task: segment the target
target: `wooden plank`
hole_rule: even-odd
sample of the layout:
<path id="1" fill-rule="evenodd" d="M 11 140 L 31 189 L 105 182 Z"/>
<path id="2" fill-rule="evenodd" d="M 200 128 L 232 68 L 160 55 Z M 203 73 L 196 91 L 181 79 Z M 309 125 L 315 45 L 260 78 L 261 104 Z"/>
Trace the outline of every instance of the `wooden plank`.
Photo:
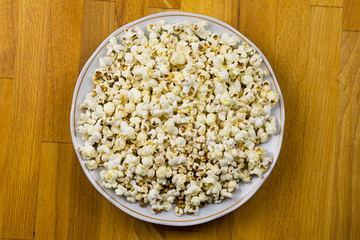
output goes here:
<path id="1" fill-rule="evenodd" d="M 182 0 L 181 5 L 181 11 L 189 12 L 194 13 L 206 15 L 216 18 L 229 24 L 235 28 L 239 30 L 239 26 L 240 18 L 239 16 L 240 12 L 240 5 L 239 1 L 228 0 L 220 1 L 211 0 L 207 1 L 197 0 Z M 228 14 L 231 12 L 232 14 Z"/>
<path id="2" fill-rule="evenodd" d="M 201 1 L 203 0 L 182 0 L 181 3 L 181 11 L 206 15 L 211 16 L 213 17 L 215 13 L 214 10 L 214 4 L 215 0 Z"/>
<path id="3" fill-rule="evenodd" d="M 101 239 L 115 239 L 119 238 L 126 239 L 135 239 L 135 233 L 134 228 L 135 230 L 137 224 L 142 221 L 136 219 L 123 212 L 98 193 L 97 192 L 97 196 L 101 199 L 101 216 L 100 218 L 101 226 L 99 230 L 100 232 Z"/>
<path id="4" fill-rule="evenodd" d="M 268 232 L 265 228 L 266 214 L 266 210 L 268 207 L 272 207 L 268 200 L 268 189 L 264 187 L 261 187 L 252 198 L 248 200 L 245 204 L 239 207 L 232 215 L 232 219 L 233 225 L 231 230 L 232 232 L 232 239 L 264 239 L 265 232 Z"/>
<path id="5" fill-rule="evenodd" d="M 7 78 L 13 78 L 14 76 L 15 54 L 17 38 L 17 33 L 18 11 L 18 0 L 4 0 L 1 2 L 0 13 L 0 64 L 0 77 Z"/>
<path id="6" fill-rule="evenodd" d="M 50 34 L 48 56 L 48 65 L 49 65 L 46 84 L 45 109 L 43 116 L 45 126 L 43 140 L 46 141 L 71 142 L 69 127 L 69 116 L 71 105 L 73 91 L 79 74 L 79 65 L 81 37 L 82 15 L 83 0 L 70 1 L 52 0 L 51 5 Z"/>
<path id="7" fill-rule="evenodd" d="M 310 10 L 308 1 L 299 0 L 290 2 L 286 0 L 279 0 L 277 3 L 278 10 L 276 38 L 276 46 L 275 63 L 273 67 L 283 95 L 286 111 L 286 121 L 283 142 L 281 152 L 274 169 L 269 177 L 266 181 L 263 186 L 268 188 L 266 199 L 265 222 L 264 239 L 300 239 L 301 234 L 300 227 L 300 215 L 305 214 L 299 207 L 301 203 L 300 197 L 303 190 L 300 186 L 304 180 L 303 172 L 305 168 L 303 153 L 305 149 L 302 147 L 304 140 L 304 130 L 305 122 L 310 119 L 306 115 L 306 103 L 300 104 L 299 100 L 305 97 L 304 84 L 304 80 L 307 76 L 308 58 L 309 28 Z"/>
<path id="8" fill-rule="evenodd" d="M 165 239 L 167 227 L 161 225 L 153 224 L 136 219 L 133 219 L 134 221 L 133 225 L 134 239 L 139 240 L 161 240 Z"/>
<path id="9" fill-rule="evenodd" d="M 242 4 L 242 8 L 240 9 L 241 31 L 244 35 L 252 41 L 264 54 L 271 64 L 274 65 L 275 63 L 276 43 L 275 45 L 276 38 L 277 20 L 277 0 L 268 0 L 264 1 L 260 0 L 252 1 L 254 0 L 244 0 Z"/>
<path id="10" fill-rule="evenodd" d="M 13 79 L 0 79 L 0 97 L 1 95 L 0 102 L 0 125 L 2 126 L 0 129 L 0 146 L 4 146 L 8 140 L 8 136 L 10 131 L 9 124 L 10 124 L 11 108 L 11 103 L 13 91 Z M 5 148 L 1 147 L 0 150 L 0 162 L 3 162 L 7 160 L 4 158 L 5 152 Z M 0 188 L 1 190 L 4 183 L 5 185 L 5 181 L 0 181 Z"/>
<path id="11" fill-rule="evenodd" d="M 0 79 L 0 97 L 1 95 L 0 102 L 0 125 L 2 126 L 0 129 L 0 146 L 5 146 L 9 139 L 10 129 L 11 105 L 12 95 L 13 91 L 13 79 Z M 6 162 L 5 154 L 6 152 L 4 147 L 0 147 L 0 166 Z M 3 225 L 2 217 L 4 216 L 3 213 L 5 209 L 4 207 L 0 207 L 0 229 L 3 229 L 2 225 Z M 4 193 L 6 181 L 0 181 L 0 191 Z M 0 202 L 4 202 L 5 194 L 0 194 Z M 0 168 L 0 176 L 4 176 L 4 168 Z"/>
<path id="12" fill-rule="evenodd" d="M 344 0 L 344 5 L 343 24 L 343 30 L 354 31 L 360 31 L 360 4 L 358 0 Z"/>
<path id="13" fill-rule="evenodd" d="M 37 208 L 35 236 L 36 239 L 116 239 L 120 237 L 123 239 L 133 239 L 133 235 L 132 226 L 133 218 L 122 212 L 114 206 L 100 194 L 99 194 L 86 177 L 78 161 L 71 144 L 57 143 L 42 143 L 39 179 L 38 206 Z"/>
<path id="14" fill-rule="evenodd" d="M 74 198 L 75 193 L 71 191 L 72 189 L 75 172 L 77 164 L 74 156 L 74 152 L 70 144 L 48 143 L 41 143 L 41 155 L 39 173 L 39 184 L 35 234 L 35 239 L 66 239 L 68 235 L 69 226 L 74 220 L 74 215 L 69 209 Z"/>
<path id="15" fill-rule="evenodd" d="M 166 240 L 188 240 L 207 239 L 211 240 L 224 239 L 232 239 L 232 233 L 233 224 L 232 214 L 228 214 L 220 218 L 204 224 L 187 227 L 170 227 L 166 232 Z"/>
<path id="16" fill-rule="evenodd" d="M 80 69 L 80 71 L 88 59 L 105 38 L 111 33 L 117 29 L 117 19 L 115 2 L 89 1 L 84 2 L 83 11 L 82 29 L 81 38 Z"/>
<path id="17" fill-rule="evenodd" d="M 148 5 L 148 0 L 116 0 L 116 8 L 117 24 L 119 27 L 143 17 L 148 14 L 147 13 Z"/>
<path id="18" fill-rule="evenodd" d="M 236 29 L 239 30 L 240 26 L 240 15 L 241 17 L 240 1 L 229 0 L 226 0 L 222 1 L 214 1 L 214 11 L 212 12 L 212 16 L 218 19 L 227 23 Z M 207 15 L 210 13 L 205 13 L 203 14 Z"/>
<path id="19" fill-rule="evenodd" d="M 148 7 L 151 8 L 161 8 L 176 9 L 180 9 L 181 4 L 181 0 L 148 0 Z"/>
<path id="20" fill-rule="evenodd" d="M 360 230 L 358 227 L 360 224 L 360 219 L 359 215 L 360 211 L 359 203 L 360 199 L 360 188 L 358 184 L 360 179 L 357 173 L 360 169 L 359 159 L 360 153 L 360 106 L 359 108 L 360 98 L 360 33 L 347 32 L 343 32 L 341 46 L 341 58 L 339 92 L 339 96 L 337 128 L 337 134 L 336 159 L 334 171 L 334 187 L 332 211 L 333 213 L 331 227 L 332 238 L 337 239 L 360 239 Z"/>
<path id="21" fill-rule="evenodd" d="M 269 189 L 267 199 L 271 205 L 266 208 L 266 222 L 265 229 L 273 229 L 265 232 L 265 239 L 309 239 L 329 238 L 330 231 L 332 183 L 335 158 L 334 153 L 336 139 L 335 135 L 336 127 L 334 122 L 338 100 L 337 87 L 337 78 L 339 71 L 339 59 L 341 20 L 341 9 L 313 7 L 310 12 L 308 3 L 301 1 L 290 3 L 286 1 L 279 1 L 278 12 L 283 14 L 278 15 L 277 48 L 275 71 L 283 93 L 286 107 L 286 126 L 282 151 L 273 172 L 265 184 Z M 295 22 L 286 22 L 292 18 Z"/>
<path id="22" fill-rule="evenodd" d="M 47 76 L 47 51 L 49 20 L 50 1 L 39 0 L 29 1 L 19 1 L 18 39 L 16 48 L 15 69 L 12 100 L 9 106 L 11 110 L 9 139 L 4 146 L 5 150 L 4 158 L 7 160 L 0 162 L 0 168 L 2 172 L 2 179 L 7 179 L 1 190 L 0 207 L 4 208 L 0 219 L 2 227 L 0 231 L 0 237 L 6 238 L 29 239 L 33 237 L 37 191 L 38 173 L 38 160 L 43 126 L 42 116 L 44 96 L 44 87 Z"/>
<path id="23" fill-rule="evenodd" d="M 339 101 L 338 84 L 340 57 L 341 29 L 342 8 L 312 7 L 310 24 L 308 73 L 303 90 L 305 94 L 305 98 L 300 100 L 308 107 L 305 113 L 304 139 L 313 139 L 310 141 L 304 141 L 301 147 L 304 151 L 303 156 L 303 164 L 310 165 L 301 173 L 305 176 L 301 186 L 302 191 L 300 208 L 303 209 L 300 220 L 302 235 L 305 238 L 312 238 L 316 239 L 325 238 L 329 238 L 331 230 L 332 202 L 333 189 L 332 184 L 334 180 L 333 174 L 335 163 L 337 160 L 335 156 L 336 136 L 337 105 Z"/>

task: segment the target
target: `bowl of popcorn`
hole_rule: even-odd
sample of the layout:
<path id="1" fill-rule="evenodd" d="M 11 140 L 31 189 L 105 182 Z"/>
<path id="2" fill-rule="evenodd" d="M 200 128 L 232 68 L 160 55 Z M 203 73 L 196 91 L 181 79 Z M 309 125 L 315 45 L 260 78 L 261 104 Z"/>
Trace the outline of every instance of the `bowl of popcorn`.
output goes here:
<path id="1" fill-rule="evenodd" d="M 259 49 L 238 31 L 227 24 L 211 17 L 181 12 L 168 12 L 148 16 L 121 27 L 104 40 L 87 62 L 80 73 L 74 92 L 70 121 L 73 144 L 80 163 L 87 177 L 97 190 L 114 205 L 132 216 L 145 221 L 164 225 L 185 226 L 203 223 L 225 215 L 242 205 L 256 192 L 270 174 L 277 160 L 282 142 L 285 118 L 285 109 L 280 89 L 271 66 Z"/>

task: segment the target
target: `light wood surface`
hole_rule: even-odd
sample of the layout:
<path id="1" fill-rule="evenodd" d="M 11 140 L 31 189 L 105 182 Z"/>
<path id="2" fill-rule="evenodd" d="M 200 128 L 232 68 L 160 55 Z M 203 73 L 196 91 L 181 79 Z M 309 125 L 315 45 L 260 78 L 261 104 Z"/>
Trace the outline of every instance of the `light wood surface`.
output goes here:
<path id="1" fill-rule="evenodd" d="M 360 2 L 356 0 L 224 0 L 141 0 L 137 1 L 125 0 L 74 0 L 70 1 L 54 0 L 1 0 L 0 5 L 0 223 L 0 239 L 181 239 L 360 239 Z M 163 11 L 184 11 L 204 14 L 223 20 L 242 32 L 262 50 L 272 65 L 283 93 L 286 110 L 286 124 L 283 145 L 276 167 L 266 182 L 250 200 L 234 212 L 214 221 L 198 226 L 177 228 L 155 225 L 137 220 L 120 211 L 99 194 L 88 181 L 79 164 L 72 146 L 69 129 L 69 114 L 73 91 L 79 72 L 88 58 L 104 38 L 120 26 L 144 16 Z"/>

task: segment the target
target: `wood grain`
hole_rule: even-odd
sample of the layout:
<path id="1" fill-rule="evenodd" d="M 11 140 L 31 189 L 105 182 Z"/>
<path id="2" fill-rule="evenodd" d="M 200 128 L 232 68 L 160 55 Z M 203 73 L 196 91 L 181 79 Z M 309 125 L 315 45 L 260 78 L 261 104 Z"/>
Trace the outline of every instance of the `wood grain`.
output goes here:
<path id="1" fill-rule="evenodd" d="M 116 10 L 117 22 L 119 27 L 145 16 L 147 12 L 148 4 L 148 0 L 116 0 Z"/>
<path id="2" fill-rule="evenodd" d="M 336 121 L 332 121 L 337 118 L 337 107 L 339 94 L 338 89 L 338 78 L 340 59 L 341 27 L 342 9 L 338 8 L 334 8 L 312 7 L 310 14 L 310 24 L 308 72 L 305 82 L 305 88 L 304 103 L 307 106 L 305 114 L 304 139 L 312 139 L 312 141 L 306 141 L 298 147 L 304 149 L 303 158 L 307 160 L 302 163 L 312 166 L 303 170 L 303 174 L 302 189 L 308 189 L 301 194 L 301 207 L 306 211 L 300 218 L 302 238 L 330 238 L 331 228 L 332 203 L 333 189 L 332 185 L 334 178 L 332 174 L 336 160 L 335 154 L 336 140 Z M 320 221 L 324 224 L 315 224 Z M 317 88 L 317 92 L 311 90 Z"/>
<path id="3" fill-rule="evenodd" d="M 266 57 L 272 65 L 275 63 L 275 52 L 276 46 L 275 45 L 277 24 L 277 4 L 276 0 L 265 0 L 267 1 L 259 0 L 254 1 L 252 0 L 244 0 L 240 11 L 241 27 L 241 32 L 261 50 L 264 53 Z"/>
<path id="4" fill-rule="evenodd" d="M 18 39 L 16 48 L 15 65 L 12 100 L 8 108 L 11 113 L 9 129 L 9 140 L 2 146 L 5 150 L 4 158 L 7 160 L 1 163 L 0 169 L 2 169 L 2 179 L 6 179 L 6 184 L 1 190 L 2 195 L 0 205 L 3 209 L 3 213 L 0 219 L 2 227 L 0 233 L 0 237 L 9 238 L 27 239 L 32 238 L 34 229 L 38 175 L 38 160 L 43 126 L 42 116 L 44 97 L 44 86 L 46 82 L 47 72 L 47 47 L 49 27 L 50 5 L 50 1 L 38 1 L 19 1 Z"/>
<path id="5" fill-rule="evenodd" d="M 4 79 L 0 79 L 1 88 L 0 89 L 0 125 L 2 126 L 0 129 L 0 146 L 5 146 L 9 139 L 10 129 L 10 123 L 11 113 L 9 110 L 9 105 L 11 105 L 13 89 L 13 79 L 8 79 L 2 78 Z M 5 168 L 5 164 L 7 160 L 5 157 L 6 152 L 6 148 L 2 147 L 0 149 L 0 176 L 4 176 L 6 173 L 4 172 Z M 5 207 L 0 207 L 0 230 L 2 230 L 4 221 L 3 219 Z M 0 203 L 4 203 L 6 200 L 6 194 L 0 194 Z M 0 190 L 4 190 L 6 186 L 6 181 L 0 181 Z"/>
<path id="6" fill-rule="evenodd" d="M 231 25 L 236 28 L 239 28 L 239 20 L 240 2 L 238 1 L 227 0 L 221 1 L 210 0 L 206 1 L 198 0 L 182 0 L 181 5 L 181 11 L 207 15 L 216 18 L 225 22 Z M 229 14 L 230 11 L 233 14 Z"/>
<path id="7" fill-rule="evenodd" d="M 166 12 L 181 11 L 178 9 L 162 8 L 154 8 L 150 7 L 152 8 L 149 7 L 147 10 L 147 15 L 155 14 L 156 13 Z"/>
<path id="8" fill-rule="evenodd" d="M 182 0 L 181 3 L 181 11 L 189 12 L 191 13 L 204 14 L 209 16 L 213 16 L 213 14 L 217 14 L 214 11 L 214 0 L 203 1 L 201 0 Z M 219 1 L 217 2 L 221 2 L 223 1 Z"/>
<path id="9" fill-rule="evenodd" d="M 43 117 L 45 126 L 43 140 L 47 141 L 70 142 L 71 140 L 68 123 L 73 91 L 78 74 L 80 53 L 79 51 L 74 51 L 74 49 L 80 49 L 81 43 L 82 10 L 83 4 L 83 0 L 64 1 L 60 0 L 51 0 L 51 8 L 49 32 L 48 53 L 48 71 L 46 83 L 45 108 Z"/>
<path id="10" fill-rule="evenodd" d="M 157 8 L 174 9 L 180 9 L 181 1 L 179 0 L 149 0 L 148 5 L 149 8 Z"/>
<path id="11" fill-rule="evenodd" d="M 344 7 L 343 26 L 343 30 L 354 31 L 360 31 L 360 13 L 359 15 L 360 9 L 360 5 L 359 1 L 355 0 L 344 0 Z"/>
<path id="12" fill-rule="evenodd" d="M 138 240 L 221 239 L 360 239 L 360 158 L 360 21 L 359 17 L 360 3 L 355 0 L 253 0 L 207 0 L 76 0 L 72 1 L 48 0 L 1 0 L 0 5 L 0 78 L 0 239 L 134 239 Z M 68 119 L 73 89 L 81 69 L 94 50 L 112 31 L 125 24 L 152 13 L 179 10 L 207 15 L 223 20 L 242 32 L 263 51 L 273 67 L 282 92 L 286 109 L 286 123 L 282 150 L 275 168 L 269 178 L 254 196 L 237 210 L 221 218 L 205 224 L 188 227 L 174 227 L 151 224 L 131 217 L 119 210 L 98 193 L 85 176 L 74 152 L 68 129 Z"/>
<path id="13" fill-rule="evenodd" d="M 15 54 L 17 38 L 18 16 L 18 0 L 2 0 L 1 4 L 0 13 L 0 64 L 0 77 L 9 78 L 13 78 L 14 76 Z"/>
<path id="14" fill-rule="evenodd" d="M 0 139 L 0 145 L 3 146 L 7 143 L 10 130 L 9 125 L 10 127 L 10 121 L 11 113 L 9 110 L 9 105 L 11 105 L 13 91 L 13 79 L 9 79 L 3 78 L 0 81 L 1 86 L 0 91 L 0 125 L 2 126 L 0 129 L 0 136 L 2 136 Z M 6 159 L 4 158 L 5 152 L 5 148 L 0 148 L 0 156 L 1 160 L 0 163 L 5 162 Z M 0 181 L 0 184 L 4 184 L 6 182 L 4 181 Z"/>
<path id="15" fill-rule="evenodd" d="M 223 239 L 232 239 L 232 230 L 233 226 L 232 216 L 233 215 L 229 214 L 213 221 L 203 224 L 197 226 L 174 228 L 176 227 L 169 228 L 166 232 L 166 239 L 171 240 L 179 240 L 183 239 L 188 240 L 195 239 L 197 240 L 204 239 L 204 233 L 206 233 L 206 238 L 210 240 Z"/>
<path id="16" fill-rule="evenodd" d="M 35 239 L 99 239 L 102 237 L 108 239 L 115 239 L 120 237 L 123 239 L 131 239 L 133 236 L 132 226 L 133 218 L 127 215 L 108 202 L 91 184 L 85 176 L 74 152 L 72 144 L 58 143 L 44 143 L 41 144 L 41 150 L 40 171 L 44 174 L 40 174 L 39 180 L 38 203 L 36 218 Z"/>
<path id="17" fill-rule="evenodd" d="M 274 70 L 282 90 L 285 106 L 286 115 L 284 137 L 282 149 L 275 168 L 265 183 L 263 187 L 269 187 L 266 198 L 265 223 L 265 229 L 273 229 L 273 231 L 264 231 L 264 239 L 300 239 L 300 217 L 307 207 L 299 209 L 301 202 L 302 189 L 300 186 L 304 180 L 303 172 L 307 166 L 303 163 L 305 160 L 303 156 L 304 149 L 299 147 L 303 145 L 305 140 L 304 136 L 305 122 L 310 120 L 305 119 L 306 109 L 308 105 L 304 100 L 306 92 L 302 89 L 306 87 L 304 81 L 307 77 L 308 65 L 308 58 L 310 10 L 309 2 L 301 0 L 290 2 L 286 0 L 282 0 L 277 2 L 278 6 L 277 28 L 275 62 Z M 300 98 L 303 103 L 299 105 Z M 293 18 L 293 22 L 288 20 Z"/>
<path id="18" fill-rule="evenodd" d="M 241 207 L 232 213 L 232 224 L 229 230 L 232 231 L 232 239 L 264 239 L 266 231 L 265 224 L 267 219 L 266 210 L 273 207 L 272 203 L 267 199 L 269 192 L 268 187 L 263 185 L 253 197 L 245 203 L 243 207 Z M 226 233 L 223 234 L 226 236 Z M 251 229 L 251 231 L 248 230 Z"/>
<path id="19" fill-rule="evenodd" d="M 346 1 L 344 0 L 312 0 L 311 3 L 312 5 L 319 6 L 336 7 L 342 7 L 343 5 L 343 1 Z"/>
<path id="20" fill-rule="evenodd" d="M 35 239 L 67 239 L 69 232 L 69 225 L 74 217 L 70 207 L 72 207 L 71 203 L 74 199 L 75 194 L 72 190 L 72 181 L 75 174 L 76 164 L 73 151 L 70 144 L 46 143 L 41 144 L 40 172 L 42 173 L 39 177 L 38 204 L 36 218 Z"/>
<path id="21" fill-rule="evenodd" d="M 360 219 L 359 211 L 360 212 L 359 204 L 360 199 L 359 176 L 352 173 L 360 171 L 359 157 L 360 155 L 360 106 L 360 57 L 360 33 L 343 32 L 341 47 L 341 59 L 339 85 L 339 96 L 337 128 L 337 142 L 339 143 L 336 147 L 336 158 L 339 160 L 335 162 L 334 174 L 334 194 L 333 198 L 334 202 L 332 210 L 335 213 L 332 219 L 332 226 L 335 230 L 332 234 L 332 238 L 343 239 L 356 239 L 360 237 L 360 230 L 357 225 Z"/>
<path id="22" fill-rule="evenodd" d="M 162 240 L 166 238 L 166 234 L 168 227 L 163 226 L 149 223 L 136 219 L 134 219 L 133 226 L 134 235 L 134 239 L 141 240 Z"/>
<path id="23" fill-rule="evenodd" d="M 88 59 L 105 38 L 112 32 L 117 29 L 117 24 L 115 11 L 115 2 L 99 1 L 85 1 L 83 8 L 82 31 L 81 35 L 80 60 L 80 71 Z"/>

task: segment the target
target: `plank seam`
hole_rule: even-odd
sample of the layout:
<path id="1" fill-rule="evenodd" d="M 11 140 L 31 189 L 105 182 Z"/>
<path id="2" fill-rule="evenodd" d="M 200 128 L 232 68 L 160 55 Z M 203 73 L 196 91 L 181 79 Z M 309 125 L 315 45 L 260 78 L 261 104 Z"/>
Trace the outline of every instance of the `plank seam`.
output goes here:
<path id="1" fill-rule="evenodd" d="M 14 78 L 12 77 L 6 77 L 0 76 L 0 81 L 1 79 L 8 80 L 14 80 Z"/>
<path id="2" fill-rule="evenodd" d="M 198 232 L 201 230 L 196 229 L 192 230 L 192 229 L 175 228 L 171 228 L 173 227 L 169 228 L 166 228 L 166 231 L 171 231 L 186 232 L 191 232 L 196 233 L 194 232 Z"/>
<path id="3" fill-rule="evenodd" d="M 332 8 L 343 8 L 343 6 L 332 6 L 320 5 L 316 5 L 310 4 L 310 7 L 317 7 Z"/>
<path id="4" fill-rule="evenodd" d="M 147 8 L 150 9 L 155 9 L 168 10 L 178 10 L 178 11 L 181 9 L 175 8 L 165 8 L 151 7 Z"/>
<path id="5" fill-rule="evenodd" d="M 237 24 L 236 29 L 240 32 L 241 32 L 240 30 L 241 26 L 240 21 L 241 23 L 241 14 L 240 7 L 241 9 L 240 4 L 241 4 L 239 0 L 239 2 L 237 6 Z"/>
<path id="6" fill-rule="evenodd" d="M 351 32 L 360 33 L 360 30 L 350 30 L 344 29 L 341 31 L 346 32 Z"/>
<path id="7" fill-rule="evenodd" d="M 86 1 L 93 2 L 116 2 L 116 0 L 88 0 Z"/>
<path id="8" fill-rule="evenodd" d="M 1 240 L 31 240 L 29 239 L 25 239 L 11 238 L 1 238 Z"/>
<path id="9" fill-rule="evenodd" d="M 41 143 L 52 143 L 67 144 L 72 144 L 72 142 L 68 142 L 54 141 L 41 141 Z"/>
<path id="10" fill-rule="evenodd" d="M 38 180 L 37 188 L 36 201 L 35 211 L 34 222 L 33 240 L 35 239 L 36 231 L 36 221 L 37 213 L 38 201 L 39 189 L 40 175 L 39 177 L 40 173 L 40 163 L 39 165 Z"/>

